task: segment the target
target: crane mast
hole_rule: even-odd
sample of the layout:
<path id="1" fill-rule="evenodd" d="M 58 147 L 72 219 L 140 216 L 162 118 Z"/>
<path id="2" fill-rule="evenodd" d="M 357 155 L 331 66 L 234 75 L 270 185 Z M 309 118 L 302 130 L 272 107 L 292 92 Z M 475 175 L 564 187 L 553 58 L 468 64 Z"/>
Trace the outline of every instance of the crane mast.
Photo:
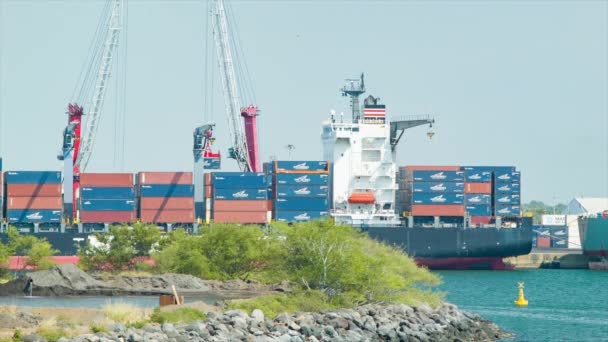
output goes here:
<path id="1" fill-rule="evenodd" d="M 232 54 L 226 14 L 223 0 L 214 0 L 214 5 L 212 13 L 213 32 L 219 64 L 224 96 L 227 117 L 233 146 L 230 150 L 230 157 L 235 158 L 241 171 L 249 171 L 258 172 L 260 168 L 259 165 L 259 156 L 257 142 L 257 130 L 255 121 L 257 114 L 257 106 L 251 105 L 242 109 L 235 74 L 234 62 Z M 244 131 L 242 117 L 248 129 Z"/>

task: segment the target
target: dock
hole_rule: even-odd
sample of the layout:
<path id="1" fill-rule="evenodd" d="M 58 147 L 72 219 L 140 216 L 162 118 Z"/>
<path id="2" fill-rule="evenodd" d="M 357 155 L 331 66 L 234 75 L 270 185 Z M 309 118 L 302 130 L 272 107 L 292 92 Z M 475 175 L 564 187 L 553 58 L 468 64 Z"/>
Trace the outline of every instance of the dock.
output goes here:
<path id="1" fill-rule="evenodd" d="M 533 248 L 530 254 L 513 257 L 505 258 L 504 261 L 514 265 L 516 269 L 528 269 L 549 268 L 572 269 L 588 269 L 589 261 L 593 261 L 587 256 L 583 255 L 581 249 L 553 248 Z"/>

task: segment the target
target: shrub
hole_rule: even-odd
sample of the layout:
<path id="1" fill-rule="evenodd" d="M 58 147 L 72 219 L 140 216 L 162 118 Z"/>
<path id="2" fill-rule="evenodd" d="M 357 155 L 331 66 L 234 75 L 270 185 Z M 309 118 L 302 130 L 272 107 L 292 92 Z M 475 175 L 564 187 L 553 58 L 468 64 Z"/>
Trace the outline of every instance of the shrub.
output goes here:
<path id="1" fill-rule="evenodd" d="M 92 333 L 100 333 L 98 332 L 107 333 L 108 331 L 108 329 L 104 326 L 99 324 L 93 323 L 95 324 L 90 325 L 90 327 L 89 327 Z"/>
<path id="2" fill-rule="evenodd" d="M 294 312 L 298 311 L 307 312 L 316 312 L 331 309 L 338 307 L 330 302 L 326 294 L 320 291 L 314 290 L 309 290 L 305 291 L 298 291 L 293 293 L 269 295 L 249 299 L 237 300 L 232 300 L 227 303 L 228 309 L 239 309 L 244 310 L 250 313 L 255 309 L 262 310 L 267 317 L 274 318 L 279 314 L 285 312 Z"/>
<path id="3" fill-rule="evenodd" d="M 45 339 L 50 342 L 54 342 L 58 341 L 61 337 L 66 337 L 67 335 L 66 331 L 59 327 L 54 319 L 49 320 L 45 320 L 37 327 L 36 333 Z"/>
<path id="4" fill-rule="evenodd" d="M 199 320 L 203 320 L 207 317 L 205 313 L 196 309 L 188 307 L 182 307 L 173 309 L 165 310 L 160 310 L 160 308 L 155 308 L 150 318 L 150 321 L 162 324 L 163 323 L 189 323 L 193 321 Z"/>

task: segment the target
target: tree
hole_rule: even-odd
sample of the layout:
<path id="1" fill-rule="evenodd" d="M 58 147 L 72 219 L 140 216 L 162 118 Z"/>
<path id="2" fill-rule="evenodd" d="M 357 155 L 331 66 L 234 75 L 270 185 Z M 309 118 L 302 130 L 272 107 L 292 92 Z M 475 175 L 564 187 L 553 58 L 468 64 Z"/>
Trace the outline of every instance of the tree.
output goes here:
<path id="1" fill-rule="evenodd" d="M 38 241 L 34 242 L 27 254 L 27 258 L 26 265 L 34 268 L 40 270 L 48 269 L 54 266 L 56 264 L 50 260 L 50 257 L 58 253 L 57 249 L 53 249 L 51 244 L 47 241 L 43 239 L 39 239 Z"/>

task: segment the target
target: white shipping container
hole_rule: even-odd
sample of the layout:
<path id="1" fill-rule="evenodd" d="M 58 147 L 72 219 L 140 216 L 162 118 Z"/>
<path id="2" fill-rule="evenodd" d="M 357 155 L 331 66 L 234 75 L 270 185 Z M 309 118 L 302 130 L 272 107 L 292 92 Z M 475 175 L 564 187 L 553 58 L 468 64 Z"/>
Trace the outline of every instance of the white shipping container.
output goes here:
<path id="1" fill-rule="evenodd" d="M 566 222 L 566 215 L 542 215 L 541 220 L 543 226 L 563 226 L 567 225 Z"/>

